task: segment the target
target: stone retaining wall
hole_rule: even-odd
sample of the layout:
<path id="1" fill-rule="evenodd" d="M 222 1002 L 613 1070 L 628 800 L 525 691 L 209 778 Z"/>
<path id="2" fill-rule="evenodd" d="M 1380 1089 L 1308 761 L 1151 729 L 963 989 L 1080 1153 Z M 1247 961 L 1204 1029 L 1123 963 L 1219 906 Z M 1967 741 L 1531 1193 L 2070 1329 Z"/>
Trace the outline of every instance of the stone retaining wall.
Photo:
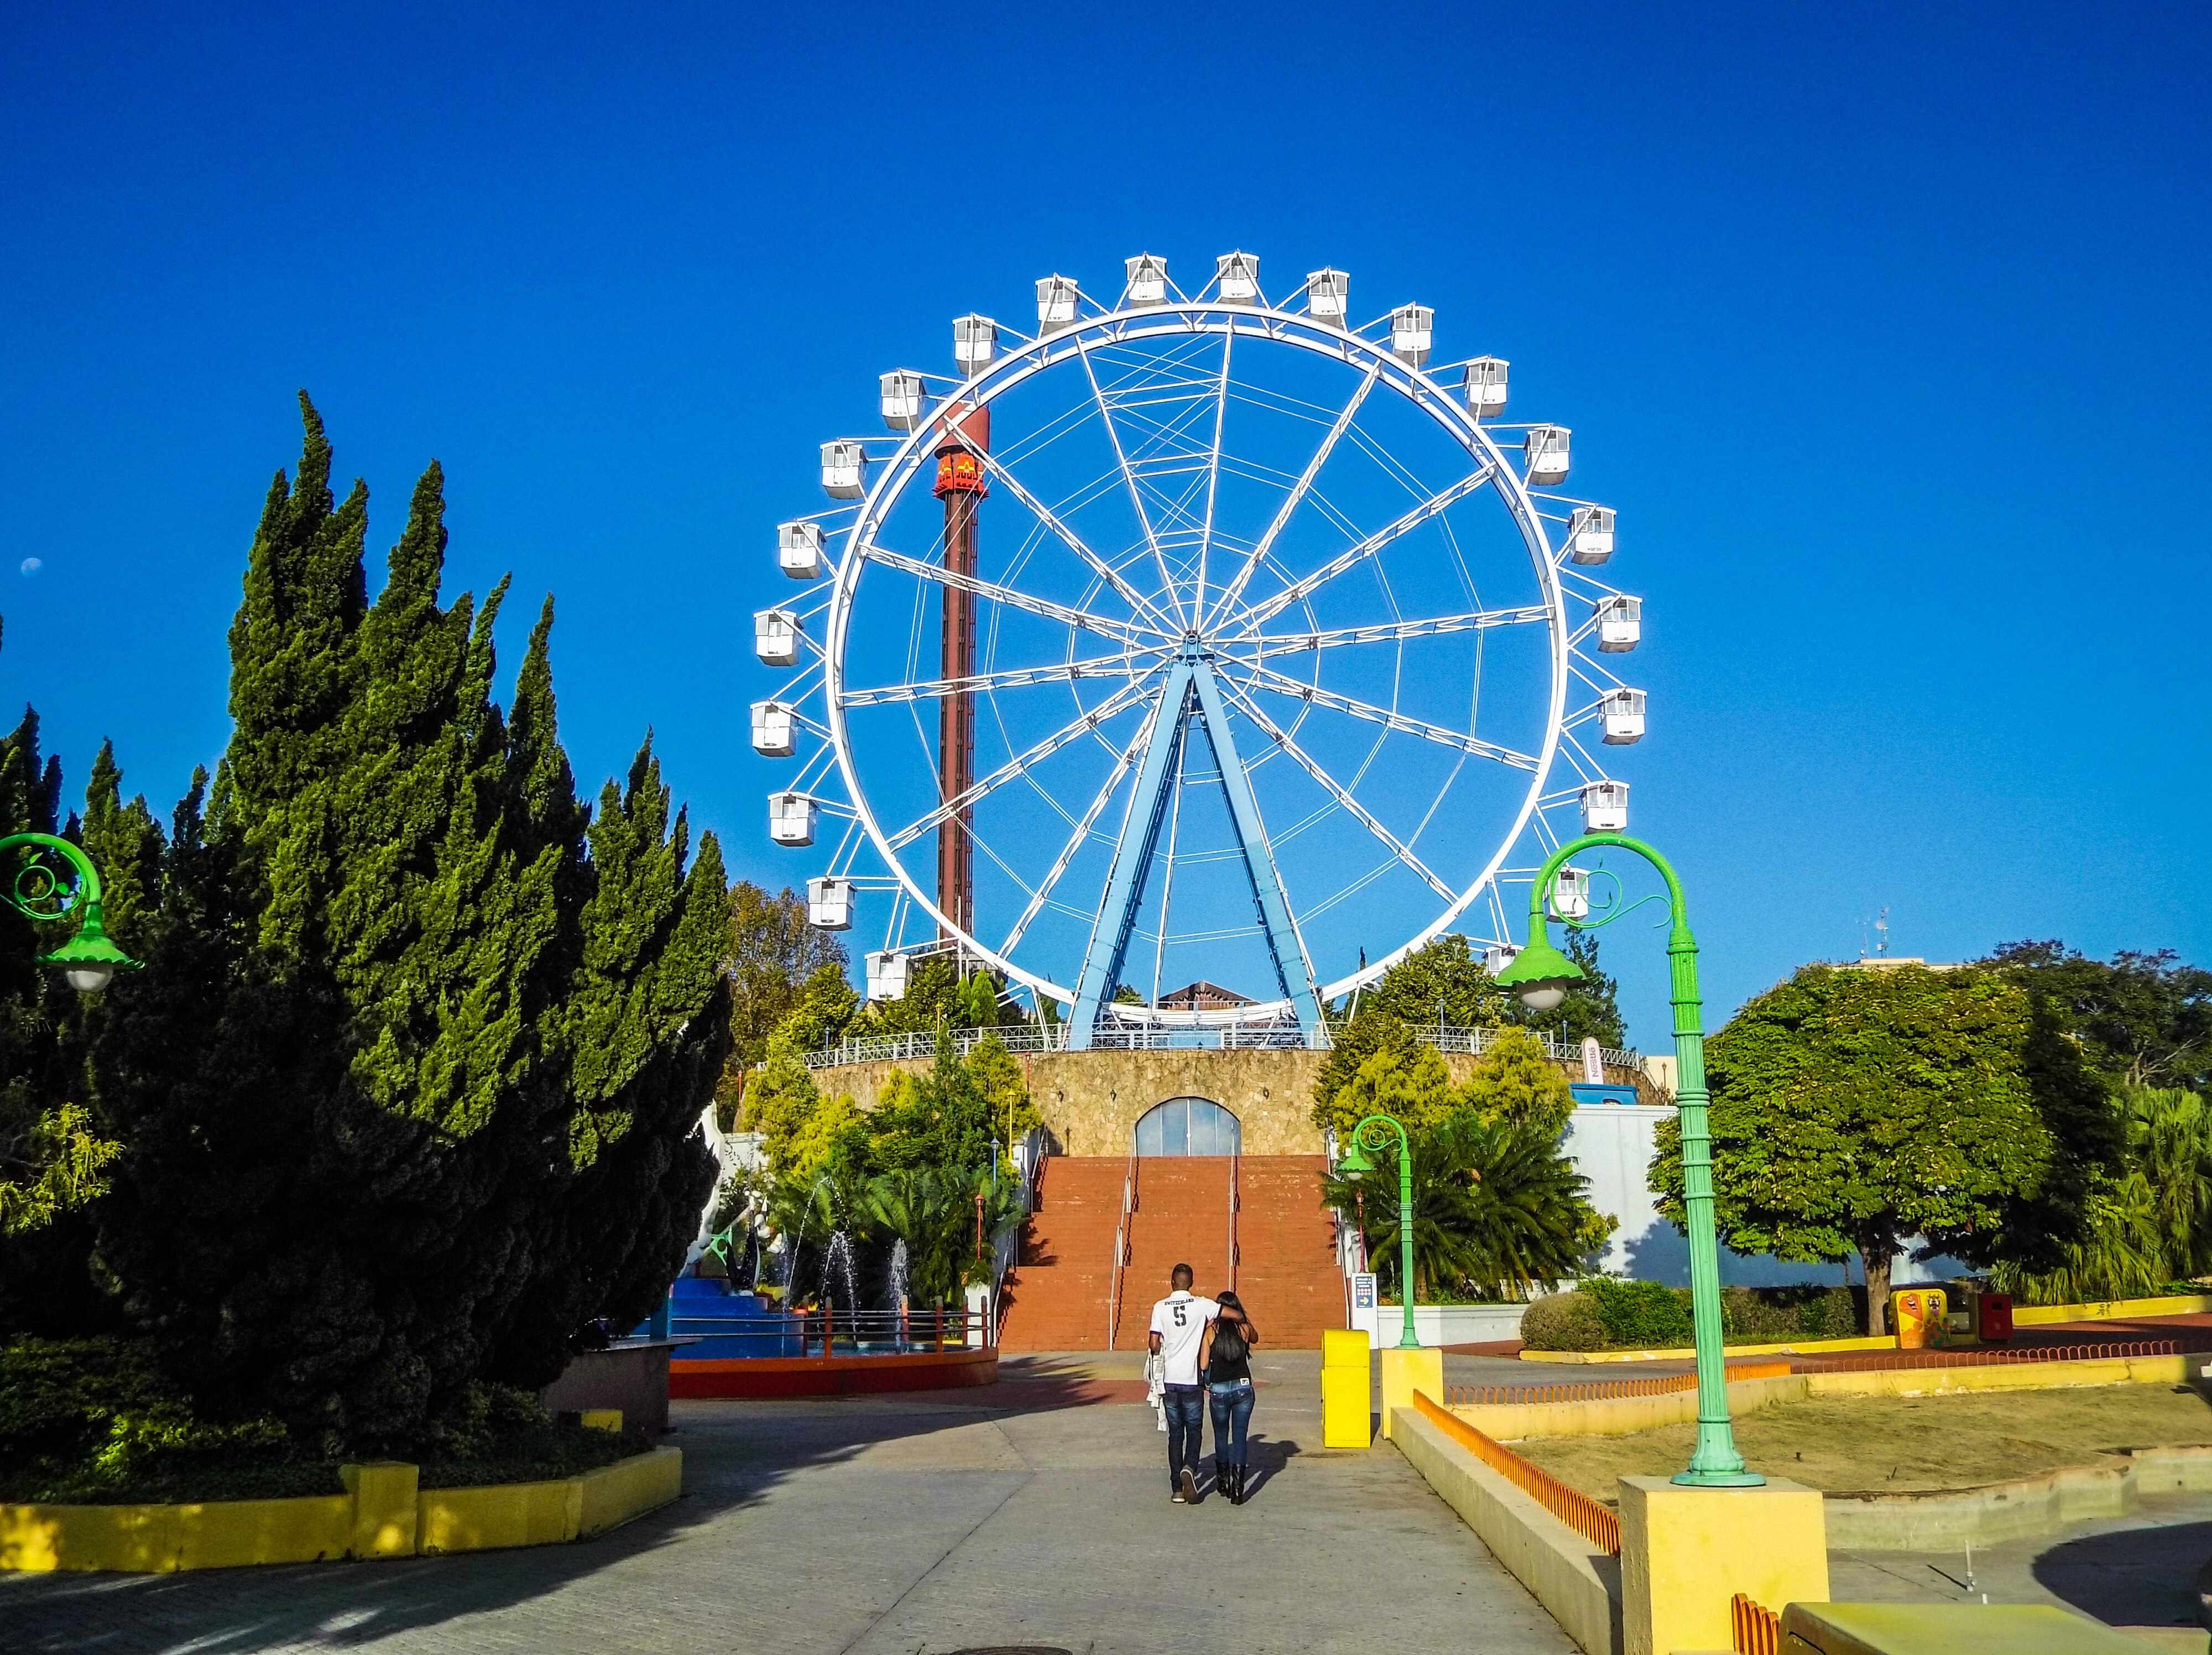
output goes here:
<path id="1" fill-rule="evenodd" d="M 1206 1098 L 1228 1109 L 1242 1123 L 1242 1153 L 1254 1155 L 1320 1154 L 1324 1144 L 1311 1120 L 1314 1080 L 1328 1054 L 1310 1050 L 1101 1050 L 1018 1055 L 1050 1140 L 1048 1153 L 1073 1156 L 1111 1156 L 1127 1153 L 1135 1121 L 1156 1104 L 1176 1097 Z M 924 1073 L 933 1060 L 915 1059 L 848 1064 L 814 1071 L 814 1081 L 825 1095 L 850 1094 L 863 1110 L 873 1109 L 891 1072 Z M 1639 1102 L 1656 1104 L 1668 1100 L 1640 1071 L 1608 1066 L 1605 1076 L 1610 1084 L 1637 1086 Z M 1443 1062 L 1455 1083 L 1464 1082 L 1480 1060 L 1464 1054 L 1444 1054 Z M 1580 1080 L 1579 1062 L 1560 1062 L 1561 1073 Z"/>

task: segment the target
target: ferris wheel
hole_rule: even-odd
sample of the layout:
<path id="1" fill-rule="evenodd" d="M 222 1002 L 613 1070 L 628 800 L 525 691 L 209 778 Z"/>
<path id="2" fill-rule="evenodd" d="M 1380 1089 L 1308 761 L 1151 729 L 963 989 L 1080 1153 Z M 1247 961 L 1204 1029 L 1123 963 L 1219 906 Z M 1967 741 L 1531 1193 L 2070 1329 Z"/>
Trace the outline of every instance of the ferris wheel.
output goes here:
<path id="1" fill-rule="evenodd" d="M 756 613 L 756 654 L 784 678 L 750 709 L 754 751 L 797 765 L 769 800 L 771 839 L 829 852 L 807 888 L 810 921 L 834 931 L 865 925 L 871 997 L 897 995 L 915 957 L 950 952 L 1066 1008 L 1071 1047 L 1176 1024 L 1232 1025 L 1266 1038 L 1316 1038 L 1322 1009 L 1449 928 L 1468 933 L 1498 968 L 1510 954 L 1504 885 L 1529 880 L 1546 854 L 1577 831 L 1626 830 L 1628 791 L 1601 756 L 1644 735 L 1646 697 L 1605 664 L 1639 642 L 1642 603 L 1598 578 L 1614 551 L 1615 512 L 1567 495 L 1569 429 L 1504 422 L 1509 364 L 1495 356 L 1432 362 L 1433 311 L 1409 302 L 1355 326 L 1346 274 L 1323 269 L 1279 301 L 1263 291 L 1255 256 L 1230 253 L 1196 294 L 1182 292 L 1159 257 L 1138 255 L 1109 299 L 1057 274 L 1037 281 L 1034 334 L 974 313 L 952 323 L 953 374 L 901 368 L 881 375 L 878 412 L 889 433 L 824 442 L 820 481 L 832 507 L 778 526 L 778 563 L 805 594 Z M 1587 888 L 1569 869 L 1554 899 L 1571 915 Z"/>

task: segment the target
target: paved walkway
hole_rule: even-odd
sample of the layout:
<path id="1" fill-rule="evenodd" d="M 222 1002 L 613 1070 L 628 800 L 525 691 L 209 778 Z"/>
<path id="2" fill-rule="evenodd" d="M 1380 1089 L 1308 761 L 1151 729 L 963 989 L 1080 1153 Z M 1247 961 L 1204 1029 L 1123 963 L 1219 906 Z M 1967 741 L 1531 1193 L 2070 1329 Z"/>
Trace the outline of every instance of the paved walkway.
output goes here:
<path id="1" fill-rule="evenodd" d="M 1211 1498 L 1192 1509 L 1168 1501 L 1163 1444 L 1129 1357 L 1009 1360 L 1000 1388 L 835 1402 L 678 1402 L 675 1441 L 686 1451 L 686 1499 L 610 1536 L 572 1546 L 410 1561 L 197 1573 L 162 1577 L 0 1576 L 0 1648 L 105 1655 L 369 1647 L 396 1652 L 683 1652 L 709 1655 L 915 1655 L 1013 1644 L 1079 1652 L 1298 1652 L 1395 1646 L 1571 1655 L 1572 1644 L 1393 1449 L 1330 1452 L 1320 1448 L 1316 1352 L 1255 1360 L 1263 1387 L 1255 1421 L 1256 1494 L 1243 1508 Z"/>

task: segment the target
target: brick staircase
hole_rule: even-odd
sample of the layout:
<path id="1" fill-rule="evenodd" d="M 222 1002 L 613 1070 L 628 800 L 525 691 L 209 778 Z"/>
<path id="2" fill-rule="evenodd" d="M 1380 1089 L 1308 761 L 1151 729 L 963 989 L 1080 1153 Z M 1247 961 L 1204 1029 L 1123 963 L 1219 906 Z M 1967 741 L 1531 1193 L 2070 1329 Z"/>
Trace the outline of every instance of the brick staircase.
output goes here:
<path id="1" fill-rule="evenodd" d="M 1128 1162 L 1125 1158 L 1054 1157 L 1043 1164 L 1036 1211 L 1024 1231 L 1015 1274 L 1002 1309 L 1000 1342 L 1005 1351 L 1105 1349 L 1115 1243 Z M 1233 1163 L 1239 1191 L 1235 1286 L 1268 1346 L 1279 1348 L 1316 1348 L 1322 1329 L 1344 1325 L 1342 1280 L 1336 1265 L 1330 1220 L 1319 1205 L 1320 1156 L 1247 1157 Z M 1162 1157 L 1136 1161 L 1136 1208 L 1128 1230 L 1115 1348 L 1142 1349 L 1151 1305 L 1168 1291 L 1168 1275 L 1176 1262 L 1192 1264 L 1202 1294 L 1230 1286 L 1230 1157 Z"/>
<path id="2" fill-rule="evenodd" d="M 1244 1156 L 1237 1162 L 1240 1196 L 1237 1291 L 1268 1347 L 1279 1349 L 1319 1348 L 1322 1331 L 1346 1326 L 1345 1281 L 1337 1264 L 1333 1220 L 1319 1202 L 1324 1158 L 1315 1156 Z"/>

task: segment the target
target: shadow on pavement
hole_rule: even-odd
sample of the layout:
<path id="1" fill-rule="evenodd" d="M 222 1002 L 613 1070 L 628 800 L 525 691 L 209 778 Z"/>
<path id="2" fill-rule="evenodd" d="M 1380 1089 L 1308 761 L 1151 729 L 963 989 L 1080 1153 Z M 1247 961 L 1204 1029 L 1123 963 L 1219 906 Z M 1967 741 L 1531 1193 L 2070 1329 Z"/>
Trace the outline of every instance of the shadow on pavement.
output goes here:
<path id="1" fill-rule="evenodd" d="M 2056 1545 L 2035 1558 L 2032 1572 L 2038 1583 L 2065 1602 L 2109 1624 L 2123 1626 L 2195 1625 L 2197 1610 L 2196 1576 L 2212 1551 L 2212 1521 L 2160 1527 L 2131 1528 L 2087 1536 Z"/>
<path id="2" fill-rule="evenodd" d="M 873 1445 L 974 1425 L 984 1419 L 1104 1402 L 1143 1401 L 1143 1383 L 1097 1378 L 1080 1362 L 1024 1362 L 1019 1380 L 971 1390 L 777 1402 L 676 1402 L 666 1442 L 684 1451 L 684 1494 L 675 1503 L 605 1535 L 566 1545 L 379 1562 L 277 1566 L 148 1576 L 87 1573 L 0 1574 L 0 1646 L 11 1654 L 143 1655 L 190 1650 L 192 1655 L 234 1655 L 273 1648 L 347 1648 L 501 1610 L 558 1591 L 585 1577 L 681 1543 L 724 1513 L 757 1505 L 781 1484 L 805 1472 L 844 1464 Z M 463 1631 L 453 1631 L 456 1648 L 477 1646 Z"/>

